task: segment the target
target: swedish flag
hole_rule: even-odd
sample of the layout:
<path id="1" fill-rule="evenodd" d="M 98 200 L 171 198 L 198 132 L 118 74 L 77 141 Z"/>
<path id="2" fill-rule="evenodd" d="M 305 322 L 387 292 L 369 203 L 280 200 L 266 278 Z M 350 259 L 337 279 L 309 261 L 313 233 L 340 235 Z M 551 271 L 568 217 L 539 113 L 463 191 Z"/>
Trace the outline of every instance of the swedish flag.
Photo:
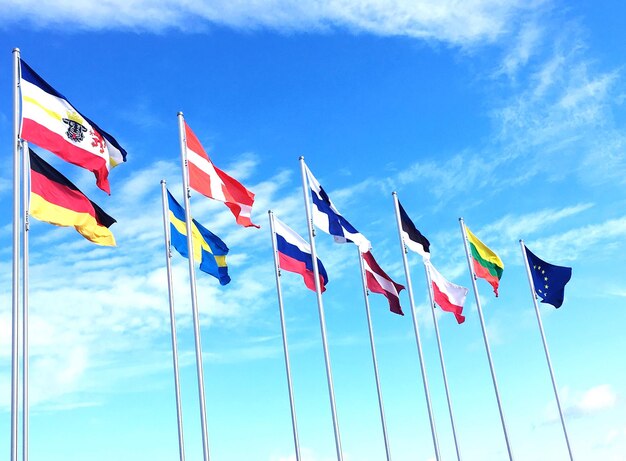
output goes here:
<path id="1" fill-rule="evenodd" d="M 200 263 L 200 270 L 217 278 L 222 286 L 229 283 L 231 279 L 228 274 L 228 268 L 226 262 L 226 256 L 229 250 L 225 243 L 218 237 L 192 218 L 193 253 L 195 261 Z M 179 205 L 168 190 L 169 215 L 171 234 L 171 243 L 178 252 L 184 257 L 188 258 L 186 225 L 184 208 Z"/>

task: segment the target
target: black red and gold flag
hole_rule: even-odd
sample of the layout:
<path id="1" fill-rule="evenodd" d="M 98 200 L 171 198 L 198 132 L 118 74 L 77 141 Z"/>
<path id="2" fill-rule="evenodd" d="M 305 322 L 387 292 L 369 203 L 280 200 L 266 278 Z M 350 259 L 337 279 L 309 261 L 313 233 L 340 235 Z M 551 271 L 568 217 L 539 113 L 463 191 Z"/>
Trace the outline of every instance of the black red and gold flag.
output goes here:
<path id="1" fill-rule="evenodd" d="M 58 171 L 46 162 L 33 151 L 29 149 L 31 174 L 31 188 L 29 212 L 31 216 L 41 221 L 64 227 L 73 227 L 84 237 L 88 240 L 99 245 L 110 246 L 116 246 L 115 239 L 109 228 L 116 221 L 80 191 L 77 187 Z"/>

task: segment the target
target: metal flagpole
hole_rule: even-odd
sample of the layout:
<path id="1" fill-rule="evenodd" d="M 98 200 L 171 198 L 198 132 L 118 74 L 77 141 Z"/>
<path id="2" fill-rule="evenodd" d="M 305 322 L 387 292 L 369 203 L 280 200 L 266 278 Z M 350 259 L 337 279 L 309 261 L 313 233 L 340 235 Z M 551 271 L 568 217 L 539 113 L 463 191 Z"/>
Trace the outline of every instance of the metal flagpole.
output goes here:
<path id="1" fill-rule="evenodd" d="M 481 304 L 476 282 L 476 277 L 472 267 L 472 265 L 466 232 L 463 218 L 459 218 L 466 255 L 476 302 L 478 312 L 490 369 L 493 384 L 498 406 L 502 426 L 508 453 L 509 460 L 513 461 L 513 457 L 501 402 L 494 368 L 489 345 Z"/>
<path id="2" fill-rule="evenodd" d="M 424 266 L 425 269 L 432 314 L 436 336 L 440 360 L 444 384 L 446 395 L 450 418 L 455 447 L 458 461 L 461 460 L 460 452 L 454 419 L 446 372 L 438 324 L 435 309 L 432 281 L 429 268 L 429 263 L 425 261 Z"/>
<path id="3" fill-rule="evenodd" d="M 312 258 L 314 262 L 313 267 L 321 332 L 327 378 L 334 432 L 337 457 L 338 461 L 343 461 L 343 457 L 336 408 L 330 360 L 327 343 L 324 311 L 320 285 L 315 242 L 315 237 L 311 214 L 309 194 L 305 168 L 304 158 L 302 155 L 299 159 L 300 163 L 305 207 Z"/>
<path id="4" fill-rule="evenodd" d="M 288 389 L 291 414 L 293 435 L 296 461 L 301 461 L 300 448 L 298 434 L 296 414 L 293 391 L 290 364 L 285 320 L 281 285 L 280 280 L 279 258 L 278 258 L 274 220 L 274 215 L 272 211 L 268 210 L 270 229 L 272 240 L 273 255 L 276 278 L 276 284 L 280 317 L 281 329 Z"/>
<path id="5" fill-rule="evenodd" d="M 12 343 L 11 374 L 11 453 L 10 457 L 11 461 L 17 461 L 18 439 L 18 360 L 19 329 L 18 320 L 19 315 L 20 261 L 20 207 L 20 142 L 19 137 L 20 115 L 19 109 L 20 63 L 20 50 L 16 47 L 13 51 L 13 76 L 14 80 L 13 95 L 13 136 L 12 140 L 13 148 L 13 228 L 12 275 Z"/>
<path id="6" fill-rule="evenodd" d="M 361 275 L 368 327 L 373 364 L 378 398 L 381 421 L 387 461 L 391 461 L 390 447 L 389 443 L 382 395 L 379 377 L 378 367 L 374 342 L 373 330 L 369 302 L 365 270 L 361 253 L 359 248 L 357 247 L 359 258 Z"/>
<path id="7" fill-rule="evenodd" d="M 161 188 L 164 236 L 168 289 L 172 352 L 174 373 L 175 395 L 176 401 L 177 419 L 179 454 L 180 461 L 185 461 L 182 412 L 180 389 L 176 326 L 173 289 L 171 262 L 171 243 L 169 220 L 169 210 L 166 185 L 166 181 L 161 179 Z"/>
<path id="8" fill-rule="evenodd" d="M 23 298 L 22 325 L 22 416 L 22 457 L 23 461 L 28 461 L 29 449 L 29 367 L 29 299 L 28 295 L 29 291 L 29 203 L 30 185 L 29 181 L 30 175 L 30 158 L 28 144 L 27 142 L 22 142 L 22 195 L 22 201 L 24 208 L 24 215 L 22 257 L 22 294 Z"/>
<path id="9" fill-rule="evenodd" d="M 392 193 L 393 198 L 399 237 L 401 248 L 408 292 L 417 347 L 427 407 L 436 460 L 440 461 L 440 453 L 434 418 L 428 385 L 426 372 L 418 326 L 412 287 L 412 285 L 406 251 L 402 236 L 402 227 L 397 196 L 395 192 Z"/>
<path id="10" fill-rule="evenodd" d="M 190 209 L 190 191 L 188 177 L 188 164 L 186 148 L 186 140 L 183 113 L 178 111 L 179 133 L 182 165 L 183 193 L 185 212 L 189 267 L 190 286 L 193 320 L 195 349 L 200 409 L 200 416 L 202 433 L 203 455 L 203 461 L 210 461 L 205 398 L 201 342 L 198 308 L 197 303 L 197 294 L 195 274 L 192 232 L 192 225 Z"/>
<path id="11" fill-rule="evenodd" d="M 519 240 L 524 260 L 532 298 L 544 349 L 547 362 L 554 391 L 558 409 L 561 422 L 565 438 L 570 460 L 573 461 L 573 456 L 567 431 L 564 417 L 561 405 L 556 382 L 551 361 L 546 338 L 543 327 L 539 309 L 537 301 L 535 287 L 530 270 L 529 263 L 523 240 Z"/>

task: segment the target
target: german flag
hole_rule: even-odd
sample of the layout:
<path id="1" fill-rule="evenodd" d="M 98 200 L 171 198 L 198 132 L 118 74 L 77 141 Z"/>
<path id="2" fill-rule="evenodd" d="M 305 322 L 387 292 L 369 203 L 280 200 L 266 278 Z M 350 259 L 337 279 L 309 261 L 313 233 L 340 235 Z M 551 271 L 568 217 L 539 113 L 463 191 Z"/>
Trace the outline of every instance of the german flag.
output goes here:
<path id="1" fill-rule="evenodd" d="M 82 193 L 78 188 L 59 172 L 41 158 L 29 148 L 31 175 L 31 188 L 29 214 L 36 219 L 59 226 L 66 227 L 72 226 L 84 237 L 88 240 L 99 245 L 110 246 L 116 246 L 115 238 L 108 228 L 116 221 Z"/>

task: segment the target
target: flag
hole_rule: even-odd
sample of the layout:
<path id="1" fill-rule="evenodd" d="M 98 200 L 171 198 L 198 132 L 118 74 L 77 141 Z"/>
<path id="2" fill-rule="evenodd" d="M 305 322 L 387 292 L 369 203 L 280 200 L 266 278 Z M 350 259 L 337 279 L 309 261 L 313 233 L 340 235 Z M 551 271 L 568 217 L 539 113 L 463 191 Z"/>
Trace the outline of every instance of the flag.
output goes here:
<path id="1" fill-rule="evenodd" d="M 564 298 L 564 289 L 566 284 L 570 281 L 572 273 L 572 268 L 568 267 L 553 265 L 542 260 L 534 254 L 524 245 L 535 290 L 537 295 L 542 298 L 541 302 L 553 305 L 556 309 L 562 305 Z"/>
<path id="2" fill-rule="evenodd" d="M 504 266 L 500 258 L 471 232 L 467 226 L 465 226 L 470 247 L 474 270 L 476 276 L 484 279 L 493 287 L 496 298 L 498 295 L 498 289 Z"/>
<path id="3" fill-rule="evenodd" d="M 430 274 L 432 287 L 434 296 L 434 302 L 441 307 L 441 309 L 447 312 L 452 312 L 455 316 L 458 324 L 464 323 L 466 317 L 462 315 L 462 312 L 468 289 L 448 281 L 438 272 L 430 262 L 428 262 L 428 269 Z"/>
<path id="4" fill-rule="evenodd" d="M 274 216 L 274 222 L 277 248 L 279 259 L 279 267 L 283 270 L 299 274 L 303 277 L 305 285 L 311 290 L 315 291 L 315 283 L 313 263 L 310 245 L 297 233 Z M 323 293 L 328 280 L 327 273 L 321 261 L 317 257 L 320 287 Z"/>
<path id="5" fill-rule="evenodd" d="M 400 213 L 402 233 L 403 240 L 406 246 L 411 250 L 421 255 L 426 260 L 430 260 L 430 243 L 426 237 L 421 234 L 409 217 L 399 201 L 398 202 Z"/>
<path id="6" fill-rule="evenodd" d="M 206 152 L 193 132 L 185 121 L 186 141 L 190 187 L 209 198 L 224 202 L 236 218 L 237 224 L 247 227 L 261 227 L 251 222 L 251 213 L 255 195 L 232 177 L 213 165 Z"/>
<path id="7" fill-rule="evenodd" d="M 29 215 L 41 221 L 64 227 L 72 226 L 84 237 L 88 240 L 99 245 L 108 246 L 116 246 L 114 237 L 109 228 L 116 221 L 82 193 L 78 188 L 59 172 L 41 158 L 33 151 L 29 149 L 31 184 Z"/>
<path id="8" fill-rule="evenodd" d="M 226 256 L 229 250 L 225 243 L 218 237 L 192 218 L 192 228 L 194 260 L 200 263 L 200 270 L 217 278 L 222 286 L 230 282 L 226 260 Z M 179 205 L 168 190 L 169 217 L 170 221 L 171 237 L 171 243 L 174 247 L 183 257 L 188 258 L 187 233 L 184 207 Z"/>
<path id="9" fill-rule="evenodd" d="M 108 178 L 109 170 L 117 165 L 126 161 L 126 152 L 114 138 L 76 110 L 69 100 L 54 89 L 23 61 L 20 61 L 21 71 L 21 89 L 22 113 L 21 138 L 33 143 L 42 148 L 52 152 L 68 162 L 91 171 L 95 174 L 97 187 L 110 194 Z M 88 93 L 87 97 L 98 97 Z"/>
<path id="10" fill-rule="evenodd" d="M 361 252 L 367 252 L 371 247 L 370 242 L 349 223 L 339 212 L 333 204 L 325 191 L 305 164 L 306 173 L 311 192 L 313 204 L 313 223 L 321 230 L 333 236 L 337 243 L 344 243 L 351 242 L 356 244 L 359 248 Z"/>
<path id="11" fill-rule="evenodd" d="M 395 282 L 383 271 L 375 260 L 371 252 L 368 251 L 360 254 L 364 262 L 367 289 L 372 292 L 382 294 L 387 298 L 391 312 L 404 316 L 399 299 L 399 292 L 405 288 L 404 286 Z"/>

